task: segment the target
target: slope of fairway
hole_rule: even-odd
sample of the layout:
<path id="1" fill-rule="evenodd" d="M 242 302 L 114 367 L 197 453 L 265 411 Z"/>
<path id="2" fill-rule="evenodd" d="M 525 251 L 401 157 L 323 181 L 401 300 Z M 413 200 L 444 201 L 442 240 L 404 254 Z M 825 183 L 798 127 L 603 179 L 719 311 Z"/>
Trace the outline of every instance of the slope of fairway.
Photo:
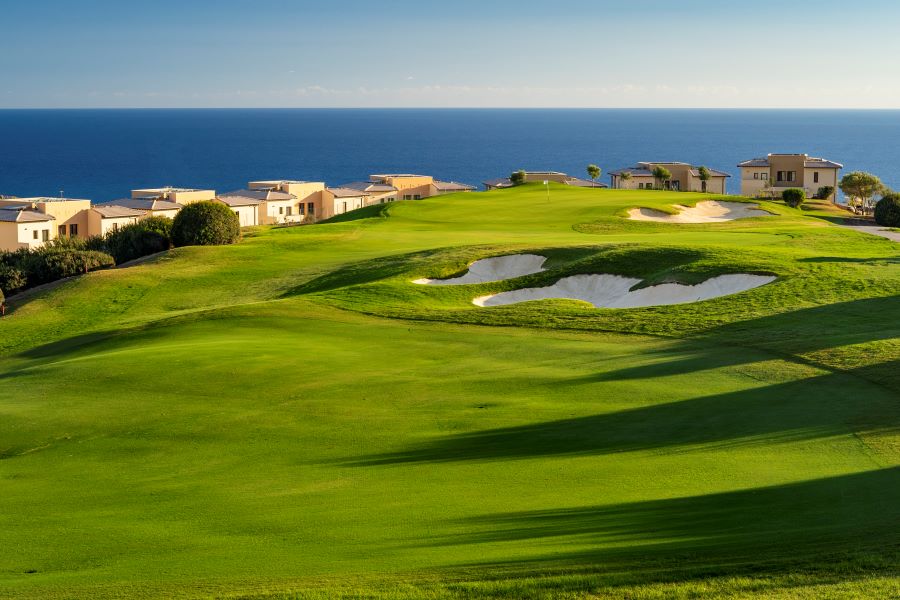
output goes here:
<path id="1" fill-rule="evenodd" d="M 553 188 L 549 207 L 542 187 L 401 203 L 356 220 L 292 229 L 258 229 L 234 247 L 184 249 L 135 268 L 91 274 L 20 302 L 0 327 L 0 543 L 0 592 L 12 598 L 237 597 L 498 597 L 730 595 L 888 597 L 897 593 L 900 518 L 900 251 L 889 241 L 831 226 L 827 206 L 804 212 L 762 202 L 776 217 L 702 225 L 639 223 L 623 218 L 629 208 L 691 203 L 687 194 Z M 470 305 L 473 297 L 593 272 L 628 275 L 644 281 L 693 283 L 729 271 L 768 274 L 778 281 L 737 295 L 687 305 L 606 311 L 570 301 L 549 301 L 486 309 Z M 457 286 L 421 286 L 412 279 L 459 276 L 473 260 L 518 252 L 547 255 L 546 271 L 507 281 Z"/>

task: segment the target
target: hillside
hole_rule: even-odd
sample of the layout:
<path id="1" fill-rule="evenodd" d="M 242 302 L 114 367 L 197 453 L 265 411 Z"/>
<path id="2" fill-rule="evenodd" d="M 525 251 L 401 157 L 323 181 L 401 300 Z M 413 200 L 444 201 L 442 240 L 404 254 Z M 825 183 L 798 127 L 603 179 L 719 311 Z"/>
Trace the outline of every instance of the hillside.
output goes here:
<path id="1" fill-rule="evenodd" d="M 253 229 L 238 246 L 179 249 L 135 267 L 93 273 L 11 303 L 13 310 L 0 325 L 0 547 L 16 550 L 0 554 L 0 598 L 218 597 L 383 598 L 731 595 L 888 597 L 900 593 L 900 243 L 835 226 L 833 210 L 822 204 L 795 211 L 779 203 L 759 203 L 771 216 L 717 223 L 675 224 L 627 220 L 629 208 L 674 211 L 673 205 L 706 200 L 705 195 L 577 188 L 528 186 L 510 190 L 403 202 L 310 227 Z M 600 273 L 636 278 L 645 286 L 699 283 L 724 274 L 758 274 L 777 278 L 761 288 L 695 303 L 601 310 L 580 301 L 556 300 L 484 308 L 471 304 L 475 297 L 552 284 L 563 278 Z M 527 252 L 548 258 L 543 271 L 515 279 L 462 286 L 414 285 L 412 279 L 459 276 L 476 259 Z"/>

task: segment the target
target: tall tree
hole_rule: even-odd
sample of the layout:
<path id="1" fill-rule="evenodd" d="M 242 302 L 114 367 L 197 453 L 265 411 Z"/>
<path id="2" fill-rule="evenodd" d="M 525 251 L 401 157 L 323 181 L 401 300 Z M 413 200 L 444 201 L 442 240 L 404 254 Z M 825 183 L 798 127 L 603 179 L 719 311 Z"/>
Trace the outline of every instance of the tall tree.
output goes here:
<path id="1" fill-rule="evenodd" d="M 702 192 L 707 192 L 708 182 L 711 178 L 711 173 L 706 166 L 700 166 L 699 171 L 699 178 L 702 184 Z"/>
<path id="2" fill-rule="evenodd" d="M 663 189 L 666 183 L 671 180 L 672 176 L 671 172 L 666 168 L 660 165 L 658 165 L 652 170 L 652 174 L 656 182 L 657 189 Z"/>
<path id="3" fill-rule="evenodd" d="M 884 191 L 885 188 L 880 179 L 871 173 L 859 171 L 854 171 L 844 176 L 841 180 L 839 184 L 840 189 L 849 199 L 851 206 L 858 208 L 864 213 L 869 212 L 875 195 Z"/>
<path id="4" fill-rule="evenodd" d="M 589 176 L 592 182 L 595 183 L 597 179 L 601 176 L 602 170 L 598 166 L 594 164 L 589 164 L 586 169 Z"/>

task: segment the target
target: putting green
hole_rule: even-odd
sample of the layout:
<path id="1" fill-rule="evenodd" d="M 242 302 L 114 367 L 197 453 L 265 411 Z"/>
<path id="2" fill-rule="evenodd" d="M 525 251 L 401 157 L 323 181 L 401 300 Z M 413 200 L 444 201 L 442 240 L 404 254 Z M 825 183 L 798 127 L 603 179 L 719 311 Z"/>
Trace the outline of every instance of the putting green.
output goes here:
<path id="1" fill-rule="evenodd" d="M 887 597 L 896 594 L 900 529 L 900 253 L 894 242 L 831 226 L 835 214 L 823 205 L 802 212 L 763 202 L 777 216 L 705 225 L 644 224 L 623 218 L 631 207 L 668 207 L 695 197 L 687 194 L 553 188 L 549 206 L 542 185 L 506 191 L 454 196 L 369 209 L 314 227 L 256 230 L 234 247 L 181 249 L 149 264 L 82 277 L 16 303 L 0 328 L 0 549 L 0 593 L 4 597 L 502 597 L 730 595 Z M 694 283 L 725 272 L 772 274 L 778 281 L 747 292 L 696 304 L 605 311 L 567 300 L 482 309 L 471 305 L 472 296 L 538 285 L 599 269 L 648 282 Z M 472 260 L 526 251 L 548 257 L 546 270 L 517 279 L 461 286 L 414 286 L 413 278 L 458 276 Z"/>

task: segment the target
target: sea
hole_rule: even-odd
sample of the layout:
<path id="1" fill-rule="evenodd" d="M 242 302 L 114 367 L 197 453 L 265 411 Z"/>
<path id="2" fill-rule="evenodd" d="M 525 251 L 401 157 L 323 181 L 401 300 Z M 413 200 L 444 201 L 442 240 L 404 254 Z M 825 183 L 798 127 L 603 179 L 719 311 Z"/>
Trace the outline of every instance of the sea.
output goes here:
<path id="1" fill-rule="evenodd" d="M 875 173 L 891 187 L 900 187 L 900 110 L 855 110 L 465 109 L 153 109 L 34 110 L 0 109 L 0 194 L 19 196 L 62 196 L 103 202 L 129 196 L 131 189 L 172 185 L 228 191 L 242 188 L 250 180 L 281 179 L 323 181 L 332 186 L 365 179 L 375 173 L 419 173 L 481 187 L 481 182 L 519 170 L 553 170 L 584 177 L 588 163 L 600 165 L 605 182 L 609 171 L 643 161 L 682 161 L 730 172 L 729 193 L 740 192 L 738 162 L 770 153 L 805 153 L 843 163 L 846 171 L 863 170 Z"/>

